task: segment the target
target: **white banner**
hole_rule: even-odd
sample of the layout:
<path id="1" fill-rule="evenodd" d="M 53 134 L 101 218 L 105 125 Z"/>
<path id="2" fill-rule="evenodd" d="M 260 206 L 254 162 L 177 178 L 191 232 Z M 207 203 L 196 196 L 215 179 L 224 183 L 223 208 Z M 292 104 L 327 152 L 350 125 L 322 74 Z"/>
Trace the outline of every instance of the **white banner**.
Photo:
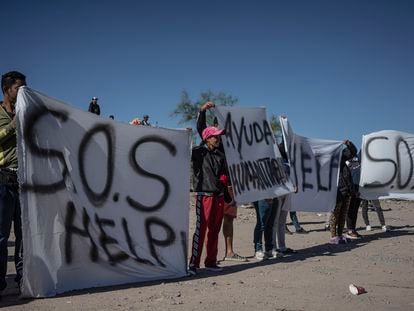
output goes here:
<path id="1" fill-rule="evenodd" d="M 387 198 L 392 198 L 414 200 L 414 134 L 395 131 L 385 130 L 363 136 L 361 160 L 361 171 L 360 188 L 361 196 L 366 199 Z"/>
<path id="2" fill-rule="evenodd" d="M 265 108 L 233 108 L 220 106 L 215 108 L 216 114 L 220 128 L 225 129 L 225 135 L 223 135 L 223 142 L 229 173 L 235 196 L 235 200 L 239 203 L 245 203 L 252 202 L 263 199 L 276 197 L 287 194 L 293 191 L 293 186 L 284 167 L 283 161 L 276 144 L 272 130 L 267 120 Z"/>
<path id="3" fill-rule="evenodd" d="M 188 131 L 135 126 L 115 122 L 71 107 L 25 87 L 19 90 L 17 105 L 19 172 L 23 227 L 24 259 L 23 296 L 38 297 L 50 296 L 70 290 L 152 280 L 181 277 L 186 275 L 189 194 L 190 135 Z"/>
<path id="4" fill-rule="evenodd" d="M 341 158 L 341 153 L 343 146 L 341 141 L 336 141 L 308 138 L 295 134 L 289 124 L 287 118 L 280 118 L 280 122 L 290 165 L 290 176 L 295 185 L 297 186 L 298 192 L 291 195 L 291 209 L 295 211 L 316 212 L 326 212 L 330 211 L 335 207 L 339 172 L 339 166 Z"/>

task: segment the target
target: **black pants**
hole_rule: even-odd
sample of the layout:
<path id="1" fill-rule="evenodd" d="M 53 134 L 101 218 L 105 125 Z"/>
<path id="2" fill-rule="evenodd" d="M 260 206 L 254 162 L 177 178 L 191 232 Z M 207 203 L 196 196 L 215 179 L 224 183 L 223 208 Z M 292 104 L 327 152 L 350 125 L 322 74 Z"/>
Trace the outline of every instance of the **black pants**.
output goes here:
<path id="1" fill-rule="evenodd" d="M 14 222 L 15 246 L 15 251 L 14 258 L 16 269 L 16 282 L 20 282 L 22 275 L 22 268 L 23 264 L 22 259 L 22 233 L 21 214 L 19 200 L 18 187 L 6 185 L 0 183 L 0 291 L 6 288 L 7 284 L 5 278 L 7 273 L 8 251 L 8 241 L 11 229 L 12 222 Z"/>
<path id="2" fill-rule="evenodd" d="M 358 211 L 361 201 L 361 199 L 356 197 L 351 197 L 350 203 L 347 215 L 347 229 L 350 230 L 354 230 L 356 229 L 356 225 L 358 213 Z"/>

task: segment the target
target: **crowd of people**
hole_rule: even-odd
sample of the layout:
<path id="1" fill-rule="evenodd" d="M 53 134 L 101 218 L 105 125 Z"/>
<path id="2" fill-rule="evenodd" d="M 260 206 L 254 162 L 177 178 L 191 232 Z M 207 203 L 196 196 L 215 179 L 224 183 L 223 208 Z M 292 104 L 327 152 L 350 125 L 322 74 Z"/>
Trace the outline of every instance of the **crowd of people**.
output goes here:
<path id="1" fill-rule="evenodd" d="M 218 271 L 223 270 L 217 263 L 219 234 L 222 229 L 225 246 L 224 261 L 246 262 L 247 258 L 238 254 L 233 248 L 234 232 L 234 220 L 237 216 L 237 207 L 228 175 L 224 151 L 220 136 L 225 132 L 218 128 L 217 119 L 214 120 L 212 125 L 207 125 L 206 112 L 214 106 L 213 102 L 207 102 L 201 107 L 197 121 L 197 130 L 203 142 L 192 149 L 193 189 L 196 194 L 196 226 L 192 241 L 191 256 L 189 264 L 189 273 L 194 275 L 200 267 L 201 256 L 205 238 L 207 236 L 206 246 L 207 252 L 204 265 L 207 270 Z M 12 71 L 2 75 L 1 84 L 3 99 L 0 103 L 0 266 L 0 293 L 7 287 L 6 279 L 8 255 L 8 242 L 12 224 L 14 224 L 15 246 L 14 258 L 16 269 L 15 281 L 20 285 L 22 274 L 22 230 L 17 173 L 18 164 L 17 153 L 15 106 L 19 87 L 26 85 L 26 76 L 19 72 Z M 359 205 L 362 204 L 362 212 L 367 231 L 372 230 L 367 216 L 368 202 L 359 200 L 358 183 L 358 173 L 359 165 L 356 148 L 352 142 L 345 140 L 343 147 L 336 205 L 331 213 L 328 227 L 332 236 L 328 243 L 335 244 L 347 243 L 349 239 L 356 239 L 360 237 L 355 228 Z M 274 258 L 296 253 L 296 251 L 286 246 L 285 234 L 290 232 L 285 224 L 290 211 L 290 217 L 297 233 L 308 233 L 300 225 L 296 213 L 291 211 L 291 199 L 293 193 L 277 198 L 270 198 L 253 203 L 257 218 L 256 225 L 252 234 L 254 253 L 254 257 L 258 260 Z M 377 212 L 383 231 L 387 230 L 379 201 L 375 199 L 372 203 Z M 100 115 L 101 111 L 97 97 L 92 97 L 88 112 Z M 151 126 L 148 115 L 144 115 L 143 119 L 135 118 L 130 123 L 134 125 Z M 289 164 L 283 143 L 279 147 L 287 173 L 289 173 Z M 347 230 L 344 236 L 345 219 L 347 222 Z M 112 120 L 115 116 L 109 116 Z"/>
<path id="2" fill-rule="evenodd" d="M 234 202 L 233 193 L 227 170 L 224 150 L 221 140 L 224 131 L 219 128 L 215 117 L 212 125 L 206 126 L 206 111 L 215 105 L 211 102 L 207 102 L 200 109 L 197 121 L 197 129 L 202 141 L 200 145 L 192 149 L 193 189 L 196 195 L 196 227 L 193 235 L 192 250 L 188 271 L 190 275 L 195 275 L 200 267 L 200 263 L 205 236 L 207 235 L 206 254 L 204 265 L 206 270 L 215 271 L 222 271 L 217 259 L 219 231 L 222 223 L 225 246 L 225 256 L 223 260 L 247 261 L 246 257 L 239 255 L 233 251 L 233 225 L 234 219 L 237 215 L 237 208 Z M 368 202 L 359 198 L 360 194 L 358 189 L 360 170 L 360 164 L 359 155 L 355 146 L 350 140 L 343 141 L 336 202 L 329 216 L 326 229 L 330 231 L 329 244 L 345 244 L 362 237 L 356 232 L 356 224 L 359 206 L 362 205 L 362 212 L 367 231 L 371 230 L 367 215 Z M 295 186 L 295 192 L 281 197 L 264 199 L 252 203 L 256 213 L 256 223 L 253 234 L 254 259 L 261 260 L 275 258 L 297 253 L 297 251 L 286 246 L 285 234 L 290 232 L 286 225 L 287 216 L 290 215 L 296 233 L 308 233 L 299 223 L 296 212 L 292 211 L 291 197 L 298 191 Z M 289 176 L 290 168 L 283 140 L 278 149 L 284 161 L 284 168 Z M 390 229 L 385 224 L 379 200 L 373 201 L 384 232 Z M 345 221 L 347 226 L 345 231 Z"/>
<path id="3" fill-rule="evenodd" d="M 88 112 L 90 112 L 99 116 L 100 116 L 101 113 L 100 106 L 98 103 L 98 97 L 94 96 L 91 101 L 88 108 Z M 138 118 L 135 118 L 131 121 L 130 122 L 131 125 L 136 125 L 151 126 L 151 124 L 149 120 L 149 115 L 144 115 L 142 119 Z M 115 119 L 114 115 L 109 115 L 109 119 L 115 120 L 113 119 Z"/>

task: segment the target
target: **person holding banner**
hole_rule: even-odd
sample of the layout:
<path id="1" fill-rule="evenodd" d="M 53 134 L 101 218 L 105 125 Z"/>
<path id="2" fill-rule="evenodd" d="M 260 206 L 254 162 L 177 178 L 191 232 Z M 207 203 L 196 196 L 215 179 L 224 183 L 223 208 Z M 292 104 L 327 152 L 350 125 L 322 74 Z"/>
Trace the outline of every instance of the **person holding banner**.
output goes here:
<path id="1" fill-rule="evenodd" d="M 222 228 L 225 245 L 225 253 L 223 261 L 229 261 L 244 262 L 248 261 L 247 258 L 236 253 L 233 249 L 234 225 L 233 226 L 234 220 L 237 216 L 237 207 L 236 203 L 233 199 L 228 203 L 224 202 L 223 230 Z M 200 109 L 197 119 L 197 130 L 201 138 L 203 130 L 207 127 L 206 111 L 216 106 L 213 102 L 206 102 Z M 219 149 L 224 155 L 224 149 L 222 144 L 220 144 Z M 217 127 L 217 120 L 215 117 L 213 121 L 213 126 Z M 232 197 L 233 193 L 231 185 L 229 185 L 229 192 Z"/>
<path id="2" fill-rule="evenodd" d="M 349 167 L 346 165 L 346 161 L 350 160 L 357 155 L 357 150 L 354 144 L 347 139 L 344 143 L 344 149 L 342 150 L 342 154 L 339 173 L 337 197 L 335 207 L 330 216 L 330 228 L 331 238 L 329 242 L 331 244 L 343 244 L 347 243 L 346 239 L 343 236 L 343 231 L 348 210 L 350 202 L 352 196 L 356 196 L 356 192 Z"/>
<path id="3" fill-rule="evenodd" d="M 227 179 L 227 169 L 224 155 L 219 149 L 221 139 L 220 138 L 224 131 L 212 126 L 205 128 L 202 132 L 202 138 L 206 145 L 195 147 L 192 151 L 192 155 L 194 191 L 196 192 L 196 212 L 197 218 L 195 231 L 193 236 L 192 251 L 189 267 L 189 274 L 195 275 L 200 266 L 200 262 L 205 236 L 207 230 L 207 255 L 204 263 L 206 270 L 219 272 L 223 269 L 217 265 L 218 241 L 218 237 L 223 219 L 224 207 L 224 194 L 227 189 L 228 184 Z"/>
<path id="4" fill-rule="evenodd" d="M 15 247 L 14 259 L 16 267 L 16 274 L 15 281 L 20 285 L 22 274 L 23 263 L 22 258 L 22 240 L 21 213 L 19 199 L 19 186 L 17 178 L 17 170 L 18 164 L 16 140 L 16 129 L 15 106 L 19 87 L 26 85 L 26 77 L 21 73 L 14 70 L 3 75 L 1 81 L 1 86 L 3 94 L 3 102 L 0 102 L 0 178 L 0 294 L 7 286 L 6 278 L 7 271 L 8 251 L 7 246 L 12 224 L 14 221 Z"/>

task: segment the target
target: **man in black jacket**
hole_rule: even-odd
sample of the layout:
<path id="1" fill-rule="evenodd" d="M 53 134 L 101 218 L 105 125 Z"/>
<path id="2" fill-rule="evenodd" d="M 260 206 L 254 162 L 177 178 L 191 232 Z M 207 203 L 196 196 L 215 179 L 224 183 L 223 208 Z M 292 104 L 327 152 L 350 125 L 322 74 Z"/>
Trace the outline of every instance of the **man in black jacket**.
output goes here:
<path id="1" fill-rule="evenodd" d="M 207 255 L 204 263 L 206 270 L 215 271 L 222 271 L 222 268 L 217 266 L 218 237 L 223 217 L 224 198 L 224 194 L 227 183 L 225 158 L 223 153 L 218 149 L 221 141 L 220 136 L 224 131 L 212 126 L 204 129 L 202 133 L 202 138 L 206 145 L 195 147 L 192 152 L 194 182 L 194 190 L 196 193 L 196 214 L 197 218 L 195 231 L 193 236 L 192 251 L 189 267 L 189 273 L 195 275 L 200 265 L 202 250 L 207 229 Z"/>
<path id="2" fill-rule="evenodd" d="M 98 98 L 96 97 L 92 97 L 92 101 L 91 101 L 89 106 L 88 111 L 89 112 L 93 113 L 97 115 L 100 115 L 100 107 L 98 103 L 97 104 Z"/>

